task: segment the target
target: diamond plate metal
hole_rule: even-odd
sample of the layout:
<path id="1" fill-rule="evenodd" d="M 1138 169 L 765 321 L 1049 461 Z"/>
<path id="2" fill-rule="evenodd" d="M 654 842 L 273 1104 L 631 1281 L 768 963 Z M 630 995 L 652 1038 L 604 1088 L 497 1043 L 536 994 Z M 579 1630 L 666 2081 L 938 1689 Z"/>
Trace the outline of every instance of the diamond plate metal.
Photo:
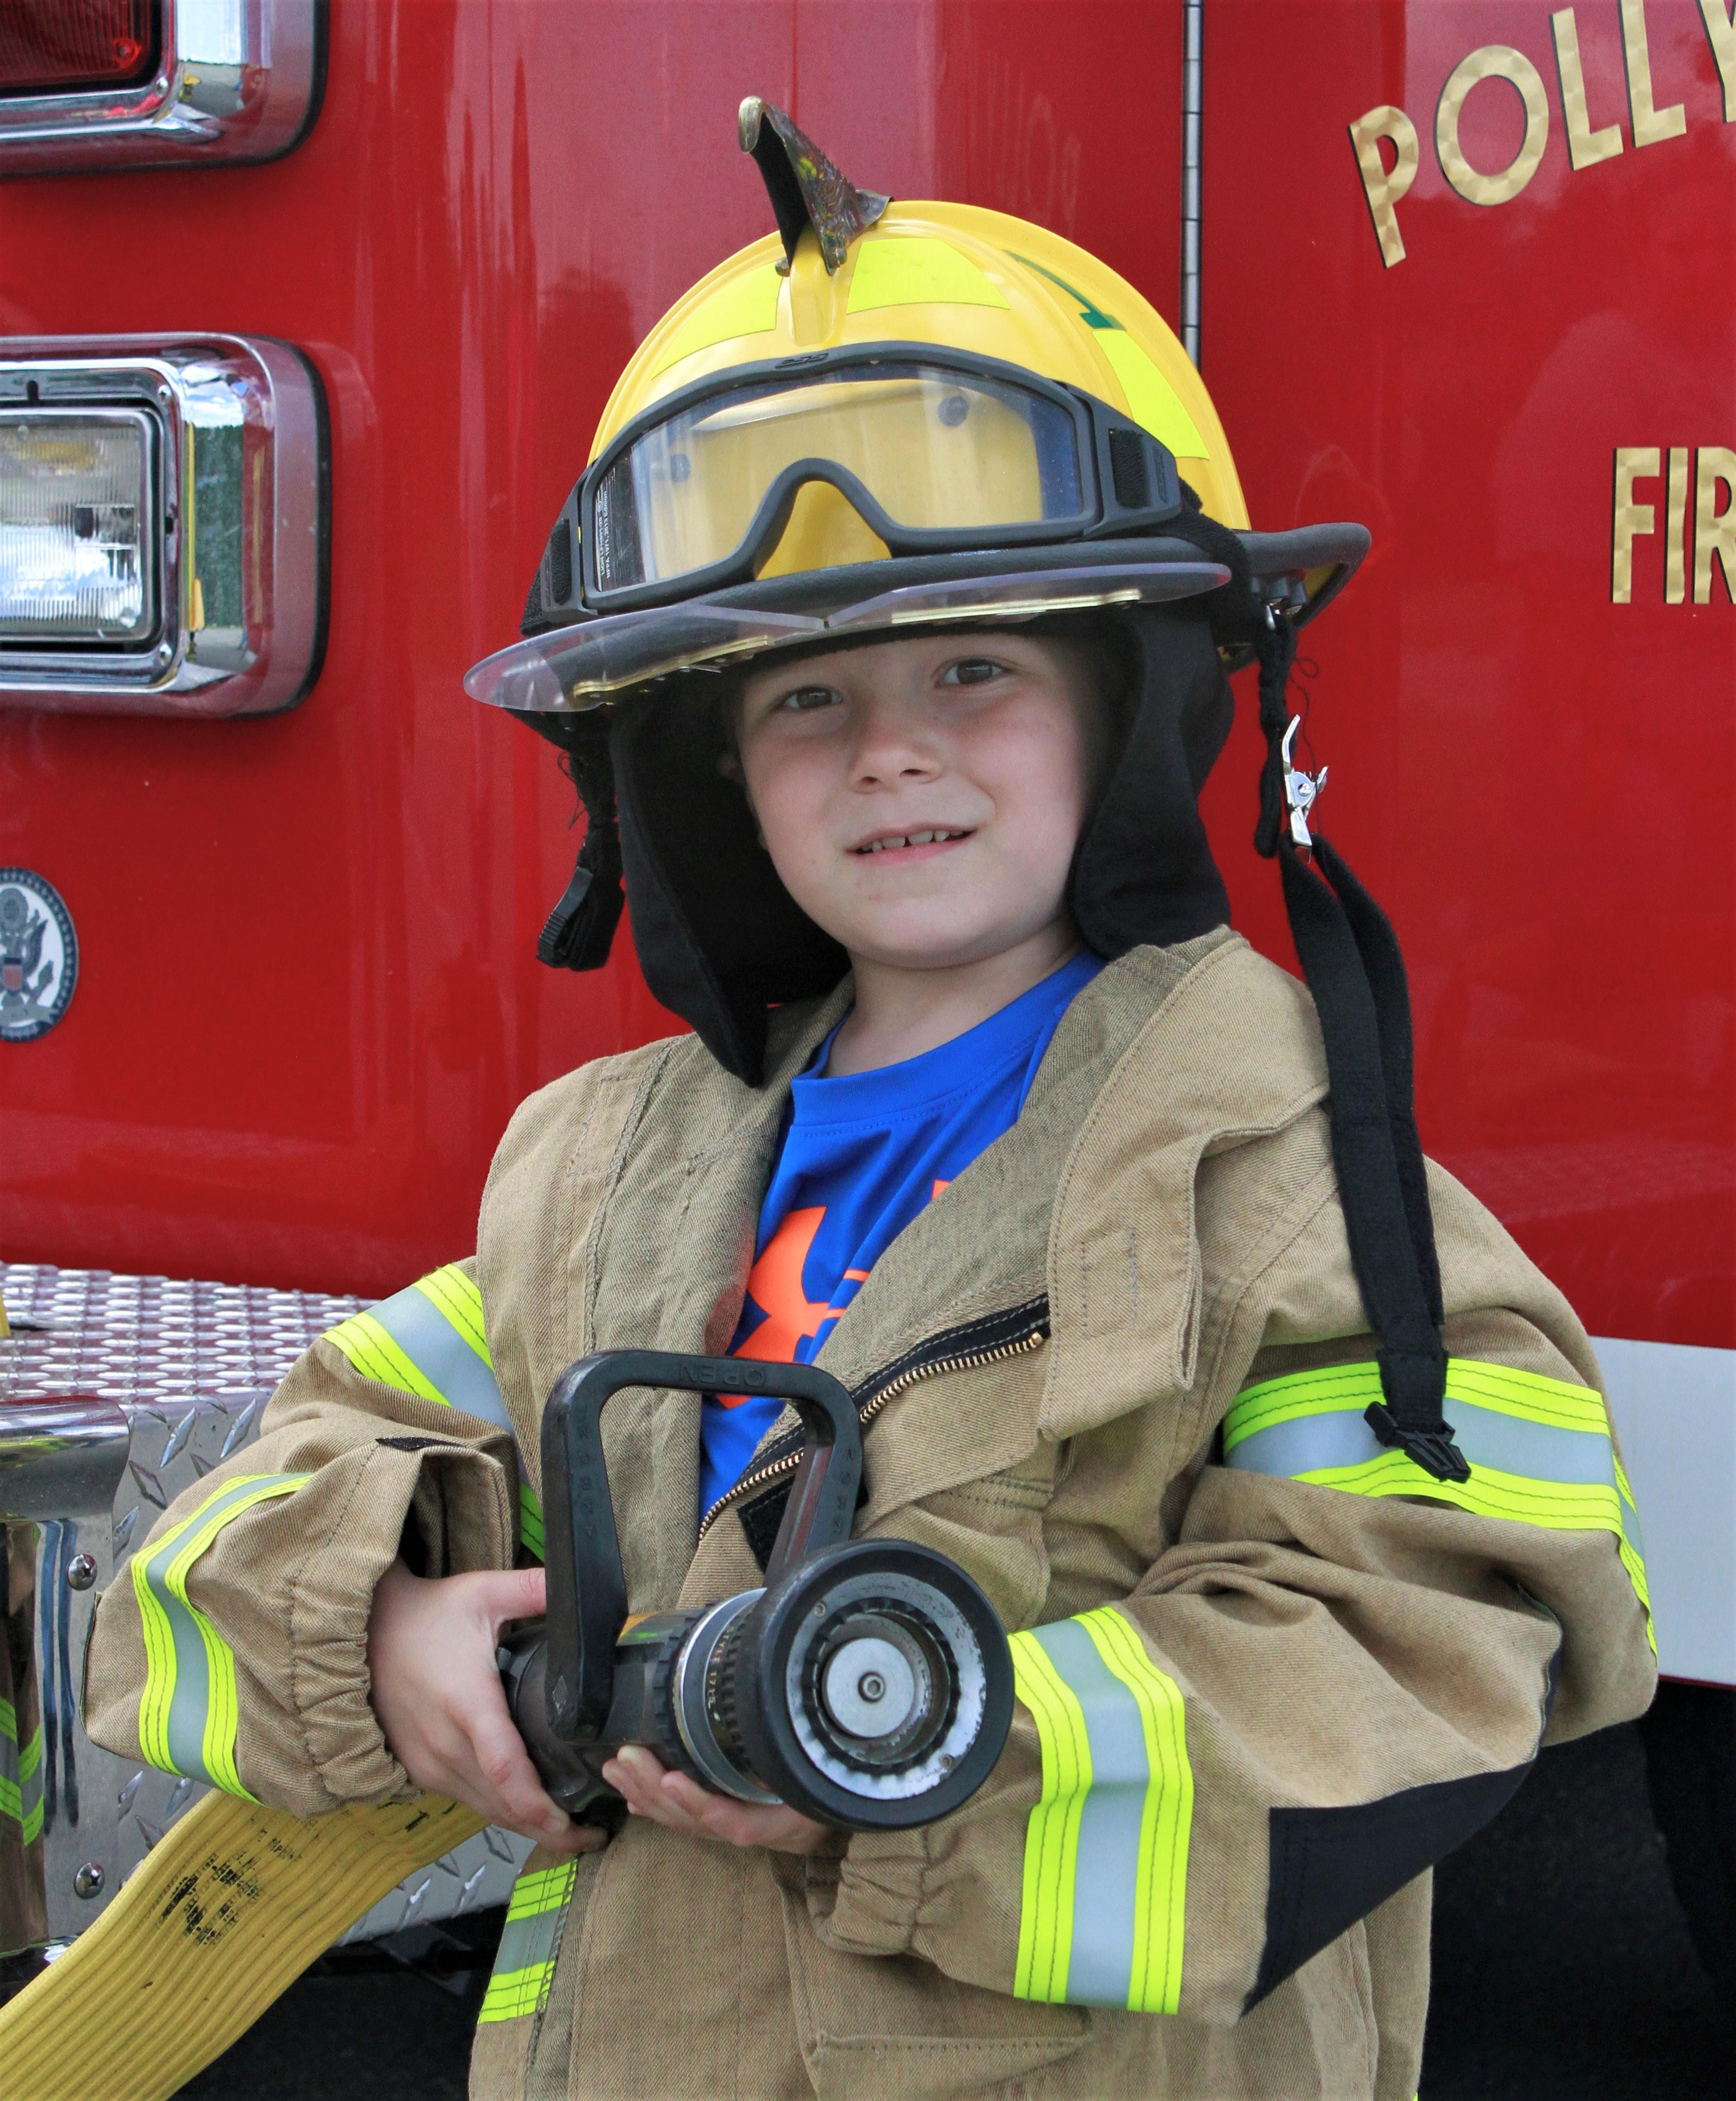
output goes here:
<path id="1" fill-rule="evenodd" d="M 77 1718 L 82 1661 L 94 1605 L 169 1502 L 253 1438 L 266 1400 L 314 1338 L 369 1302 L 349 1297 L 0 1263 L 0 1295 L 15 1333 L 0 1344 L 0 1399 L 15 1401 L 92 1393 L 117 1403 L 131 1425 L 128 1466 L 109 1521 L 69 1519 L 41 1526 L 38 1556 L 37 1659 L 43 1696 L 46 1853 L 50 1925 L 55 1938 L 70 1938 L 95 1921 L 134 1865 L 206 1790 L 202 1785 L 119 1759 L 89 1741 Z M 342 1945 L 504 1903 L 532 1842 L 491 1829 L 404 1882 L 342 1935 Z M 99 1566 L 96 1587 L 80 1593 L 66 1584 L 66 1568 L 77 1552 L 91 1554 Z M 104 1869 L 101 1894 L 86 1900 L 73 1894 L 77 1870 L 94 1861 Z"/>

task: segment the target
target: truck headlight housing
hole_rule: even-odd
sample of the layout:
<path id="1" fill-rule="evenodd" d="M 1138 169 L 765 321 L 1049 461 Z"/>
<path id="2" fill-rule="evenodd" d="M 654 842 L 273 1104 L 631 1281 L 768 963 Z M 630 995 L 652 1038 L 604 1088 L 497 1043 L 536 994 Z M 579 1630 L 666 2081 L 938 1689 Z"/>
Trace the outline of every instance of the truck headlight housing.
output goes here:
<path id="1" fill-rule="evenodd" d="M 292 150 L 316 117 L 325 77 L 325 9 L 319 0 L 7 0 L 0 11 L 0 173 L 269 161 Z"/>
<path id="2" fill-rule="evenodd" d="M 313 368 L 289 346 L 261 338 L 180 336 L 0 341 L 0 706 L 213 717 L 276 712 L 303 698 L 317 674 L 325 640 L 328 455 L 323 396 Z"/>

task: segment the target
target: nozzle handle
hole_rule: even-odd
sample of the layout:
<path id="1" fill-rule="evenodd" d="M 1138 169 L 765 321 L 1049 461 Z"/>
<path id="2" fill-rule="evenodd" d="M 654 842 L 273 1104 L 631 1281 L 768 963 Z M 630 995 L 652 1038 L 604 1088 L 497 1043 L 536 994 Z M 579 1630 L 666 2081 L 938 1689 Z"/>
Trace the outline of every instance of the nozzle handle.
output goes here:
<path id="1" fill-rule="evenodd" d="M 763 1396 L 792 1403 L 801 1417 L 806 1442 L 766 1572 L 767 1583 L 810 1555 L 849 1539 L 861 1475 L 861 1436 L 855 1409 L 841 1382 L 816 1366 L 644 1350 L 599 1351 L 576 1362 L 556 1381 L 544 1413 L 541 1435 L 547 1583 L 547 1716 L 552 1733 L 568 1742 L 601 1730 L 611 1702 L 613 1652 L 627 1612 L 626 1590 L 600 1431 L 600 1414 L 612 1396 L 624 1387 Z"/>

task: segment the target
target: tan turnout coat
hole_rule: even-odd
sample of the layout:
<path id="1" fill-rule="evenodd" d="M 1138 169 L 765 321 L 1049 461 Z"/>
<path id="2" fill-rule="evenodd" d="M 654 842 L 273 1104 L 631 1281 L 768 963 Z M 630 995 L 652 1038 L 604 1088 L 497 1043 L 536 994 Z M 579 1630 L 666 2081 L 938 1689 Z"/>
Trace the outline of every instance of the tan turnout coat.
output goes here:
<path id="1" fill-rule="evenodd" d="M 819 1360 L 858 1392 L 875 1394 L 858 1532 L 928 1541 L 972 1572 L 1013 1630 L 1113 1608 L 1155 1718 L 1138 1902 L 1150 2011 L 1031 1997 L 1031 1958 L 1067 1991 L 1054 1934 L 1114 1938 L 1098 1898 L 1032 1852 L 1039 1825 L 1065 1837 L 1066 1783 L 1026 1699 L 999 1767 L 964 1811 L 927 1829 L 854 1838 L 809 1861 L 701 1843 L 636 1821 L 577 1869 L 569 1902 L 540 1919 L 541 1984 L 479 2034 L 472 2090 L 481 2095 L 827 2097 L 1364 2096 L 1408 2101 L 1417 2084 L 1429 1970 L 1429 1860 L 1497 1807 L 1539 1747 L 1637 1714 L 1654 1682 L 1644 1613 L 1614 1529 L 1484 1514 L 1417 1493 L 1367 1493 L 1224 1462 L 1223 1418 L 1250 1385 L 1372 1356 L 1336 1192 L 1319 1029 L 1305 990 L 1222 931 L 1177 949 L 1140 949 L 1106 968 L 1062 1019 L 1019 1119 L 897 1238 L 837 1325 Z M 235 1652 L 237 1773 L 258 1798 L 306 1815 L 409 1793 L 370 1710 L 364 1639 L 372 1589 L 413 1517 L 432 1573 L 510 1565 L 522 1465 L 534 1483 L 542 1400 L 569 1362 L 601 1347 L 724 1351 L 737 1322 L 789 1081 L 844 1007 L 833 999 L 775 1014 L 765 1087 L 743 1087 L 686 1037 L 585 1067 L 524 1104 L 501 1143 L 483 1203 L 475 1267 L 494 1370 L 515 1435 L 362 1373 L 342 1349 L 316 1344 L 271 1403 L 258 1441 L 166 1513 L 171 1525 L 233 1475 L 307 1475 L 223 1527 L 190 1569 L 188 1595 Z M 696 1544 L 699 1400 L 633 1391 L 612 1403 L 604 1431 L 633 1611 L 700 1603 L 761 1581 L 735 1502 L 716 1511 Z M 1592 1351 L 1564 1299 L 1451 1177 L 1431 1170 L 1451 1356 L 1534 1376 L 1525 1388 L 1602 1418 Z M 133 1586 L 121 1581 L 99 1609 L 86 1687 L 91 1733 L 135 1756 L 146 1661 Z"/>

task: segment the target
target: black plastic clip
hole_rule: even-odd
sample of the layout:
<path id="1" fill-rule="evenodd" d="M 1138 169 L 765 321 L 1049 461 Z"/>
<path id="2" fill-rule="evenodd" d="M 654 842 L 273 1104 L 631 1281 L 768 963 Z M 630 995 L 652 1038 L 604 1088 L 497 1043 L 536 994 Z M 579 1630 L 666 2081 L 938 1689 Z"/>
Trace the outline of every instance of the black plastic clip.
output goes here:
<path id="1" fill-rule="evenodd" d="M 1363 1416 L 1382 1445 L 1399 1449 L 1434 1480 L 1461 1483 L 1469 1480 L 1471 1469 L 1456 1446 L 1451 1429 L 1444 1425 L 1438 1431 L 1402 1428 L 1385 1402 L 1375 1402 L 1367 1409 Z"/>

